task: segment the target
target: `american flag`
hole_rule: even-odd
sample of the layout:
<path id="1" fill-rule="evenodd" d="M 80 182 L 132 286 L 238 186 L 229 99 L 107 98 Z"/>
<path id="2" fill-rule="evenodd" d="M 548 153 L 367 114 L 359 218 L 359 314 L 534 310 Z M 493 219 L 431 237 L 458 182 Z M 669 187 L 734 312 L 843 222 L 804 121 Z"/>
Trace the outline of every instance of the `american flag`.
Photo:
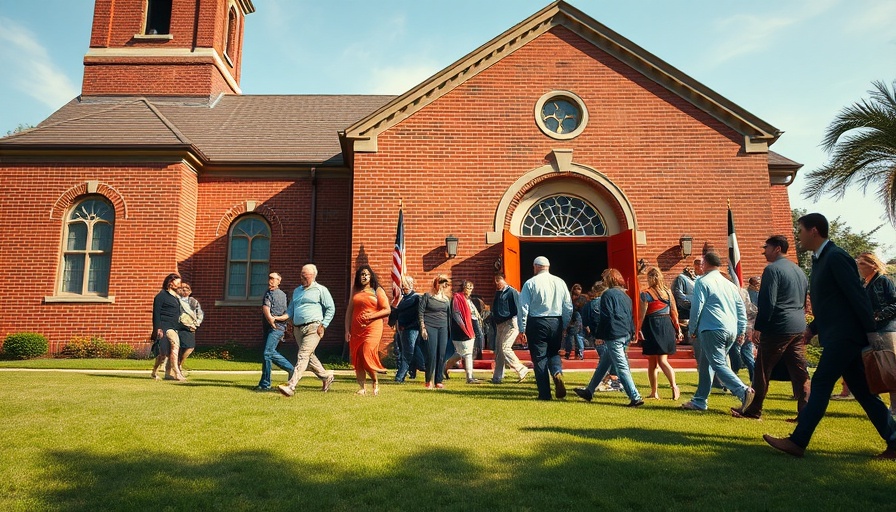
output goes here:
<path id="1" fill-rule="evenodd" d="M 743 281 L 741 265 L 741 258 L 734 226 L 733 216 L 729 203 L 728 212 L 728 272 L 731 280 L 740 287 L 743 287 Z"/>
<path id="2" fill-rule="evenodd" d="M 403 212 L 400 206 L 399 212 L 396 238 L 392 256 L 392 266 L 391 270 L 392 284 L 392 291 L 393 299 L 396 300 L 401 296 L 401 280 L 405 270 L 405 247 L 403 217 Z"/>

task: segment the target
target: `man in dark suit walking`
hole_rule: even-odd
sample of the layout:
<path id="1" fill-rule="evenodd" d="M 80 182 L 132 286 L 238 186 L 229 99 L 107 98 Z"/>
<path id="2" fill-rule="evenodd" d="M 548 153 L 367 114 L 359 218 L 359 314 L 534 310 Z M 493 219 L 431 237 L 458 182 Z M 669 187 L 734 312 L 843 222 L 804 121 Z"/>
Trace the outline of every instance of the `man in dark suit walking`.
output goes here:
<path id="1" fill-rule="evenodd" d="M 807 405 L 799 412 L 797 427 L 788 438 L 778 438 L 765 434 L 763 439 L 774 448 L 797 457 L 802 457 L 814 431 L 826 411 L 832 391 L 841 375 L 888 447 L 876 458 L 896 460 L 896 423 L 882 400 L 869 391 L 861 355 L 863 347 L 868 345 L 866 333 L 875 331 L 875 326 L 870 301 L 862 286 L 855 261 L 843 250 L 828 240 L 828 221 L 822 214 L 812 213 L 799 218 L 799 239 L 802 246 L 813 251 L 813 265 L 810 277 L 810 295 L 815 318 L 804 333 L 807 340 L 817 333 L 824 349 L 811 382 L 811 391 Z"/>

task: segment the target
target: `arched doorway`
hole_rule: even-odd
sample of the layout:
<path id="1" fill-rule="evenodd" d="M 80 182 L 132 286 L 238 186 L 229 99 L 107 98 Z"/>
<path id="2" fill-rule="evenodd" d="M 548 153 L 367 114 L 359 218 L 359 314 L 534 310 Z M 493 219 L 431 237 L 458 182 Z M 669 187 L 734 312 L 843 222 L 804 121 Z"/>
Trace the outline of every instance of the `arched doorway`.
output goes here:
<path id="1" fill-rule="evenodd" d="M 503 218 L 502 235 L 504 271 L 510 284 L 517 288 L 533 274 L 532 262 L 536 256 L 547 256 L 551 261 L 551 272 L 565 280 L 569 286 L 579 282 L 587 291 L 607 267 L 618 268 L 626 280 L 627 290 L 637 310 L 638 284 L 634 213 L 624 193 L 607 178 L 595 170 L 574 163 L 569 172 L 557 172 L 550 166 L 539 168 L 520 178 L 506 193 L 501 203 L 506 209 L 495 216 Z"/>

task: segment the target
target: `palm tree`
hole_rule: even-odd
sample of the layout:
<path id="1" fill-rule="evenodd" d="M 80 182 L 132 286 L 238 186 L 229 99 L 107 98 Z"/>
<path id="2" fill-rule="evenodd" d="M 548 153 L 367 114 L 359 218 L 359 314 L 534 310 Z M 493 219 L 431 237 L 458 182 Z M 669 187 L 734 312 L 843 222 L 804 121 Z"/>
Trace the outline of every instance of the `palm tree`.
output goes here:
<path id="1" fill-rule="evenodd" d="M 877 196 L 885 204 L 888 219 L 896 227 L 896 80 L 891 90 L 883 81 L 874 81 L 869 100 L 864 99 L 842 110 L 828 127 L 822 145 L 826 152 L 832 153 L 831 160 L 825 165 L 810 172 L 807 176 L 808 182 L 803 191 L 804 198 L 817 199 L 826 194 L 839 198 L 843 197 L 849 185 L 857 182 L 865 193 L 870 185 L 878 187 Z"/>

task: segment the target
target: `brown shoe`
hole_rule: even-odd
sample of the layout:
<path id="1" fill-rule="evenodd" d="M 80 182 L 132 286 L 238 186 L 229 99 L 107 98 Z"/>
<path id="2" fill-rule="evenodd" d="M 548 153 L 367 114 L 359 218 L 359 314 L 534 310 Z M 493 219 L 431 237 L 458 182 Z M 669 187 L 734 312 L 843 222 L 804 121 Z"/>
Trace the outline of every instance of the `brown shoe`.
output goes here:
<path id="1" fill-rule="evenodd" d="M 769 445 L 776 449 L 792 456 L 800 458 L 804 456 L 805 449 L 796 444 L 788 438 L 777 438 L 766 433 L 763 438 Z"/>
<path id="2" fill-rule="evenodd" d="M 896 460 L 896 448 L 887 448 L 885 451 L 875 456 L 874 459 L 883 460 Z"/>
<path id="3" fill-rule="evenodd" d="M 563 379 L 562 373 L 558 373 L 553 376 L 553 380 L 555 387 L 555 395 L 557 399 L 562 399 L 566 397 L 567 393 Z"/>

